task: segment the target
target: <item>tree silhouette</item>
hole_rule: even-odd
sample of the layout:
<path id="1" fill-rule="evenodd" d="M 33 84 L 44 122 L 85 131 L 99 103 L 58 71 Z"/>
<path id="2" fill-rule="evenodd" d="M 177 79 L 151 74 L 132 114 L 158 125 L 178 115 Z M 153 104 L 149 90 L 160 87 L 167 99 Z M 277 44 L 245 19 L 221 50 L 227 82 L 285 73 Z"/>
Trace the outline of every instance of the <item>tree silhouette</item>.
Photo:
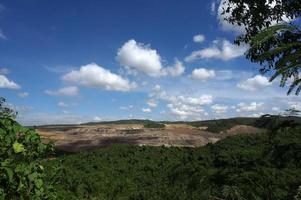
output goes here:
<path id="1" fill-rule="evenodd" d="M 300 0 L 227 0 L 223 2 L 223 15 L 225 20 L 235 25 L 244 27 L 245 33 L 239 36 L 235 40 L 236 44 L 246 43 L 250 45 L 250 49 L 246 53 L 246 57 L 252 62 L 260 63 L 261 67 L 260 72 L 263 74 L 269 72 L 273 73 L 270 79 L 270 82 L 281 75 L 280 87 L 283 87 L 287 84 L 289 84 L 288 94 L 295 90 L 295 94 L 298 95 L 301 90 L 301 80 L 299 76 L 299 72 L 301 67 L 301 30 L 293 21 L 301 15 L 301 5 Z"/>

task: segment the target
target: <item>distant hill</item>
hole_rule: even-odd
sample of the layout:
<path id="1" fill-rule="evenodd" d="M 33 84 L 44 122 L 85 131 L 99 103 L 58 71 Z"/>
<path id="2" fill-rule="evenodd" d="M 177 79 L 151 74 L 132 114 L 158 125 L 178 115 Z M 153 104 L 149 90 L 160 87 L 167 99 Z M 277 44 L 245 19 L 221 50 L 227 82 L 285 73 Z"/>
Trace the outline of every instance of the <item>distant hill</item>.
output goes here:
<path id="1" fill-rule="evenodd" d="M 264 117 L 260 117 L 256 118 L 252 117 L 240 117 L 224 119 L 210 120 L 201 121 L 185 122 L 188 124 L 195 127 L 207 127 L 207 129 L 205 130 L 215 133 L 219 133 L 227 130 L 237 125 L 244 125 L 251 126 L 259 128 L 268 128 L 269 124 L 267 122 L 268 117 L 266 117 L 268 116 Z M 270 115 L 269 117 L 272 118 L 277 118 L 277 120 L 272 122 L 276 125 L 282 122 L 286 121 L 290 121 L 296 124 L 297 125 L 301 125 L 301 117 L 294 117 L 280 116 L 276 116 Z"/>
<path id="2" fill-rule="evenodd" d="M 88 125 L 105 124 L 146 124 L 155 122 L 151 120 L 137 119 L 126 119 L 124 120 L 108 121 L 92 122 L 90 122 L 82 124 L 83 125 Z"/>
<path id="3" fill-rule="evenodd" d="M 123 120 L 109 121 L 91 122 L 80 124 L 68 124 L 64 125 L 60 124 L 56 125 L 49 125 L 37 126 L 37 128 L 50 129 L 59 128 L 60 130 L 64 129 L 68 130 L 68 129 L 76 127 L 80 125 L 94 125 L 117 124 L 140 124 L 144 125 L 160 123 L 161 124 L 187 124 L 194 127 L 207 127 L 207 131 L 215 133 L 219 133 L 228 130 L 237 125 L 242 125 L 253 126 L 259 128 L 266 128 L 267 124 L 265 122 L 267 118 L 257 117 L 258 118 L 250 117 L 234 117 L 236 118 L 219 119 L 199 121 L 155 121 L 144 119 L 127 119 Z M 273 116 L 271 117 L 278 117 L 278 123 L 289 120 L 293 122 L 298 125 L 301 125 L 301 117 Z"/>

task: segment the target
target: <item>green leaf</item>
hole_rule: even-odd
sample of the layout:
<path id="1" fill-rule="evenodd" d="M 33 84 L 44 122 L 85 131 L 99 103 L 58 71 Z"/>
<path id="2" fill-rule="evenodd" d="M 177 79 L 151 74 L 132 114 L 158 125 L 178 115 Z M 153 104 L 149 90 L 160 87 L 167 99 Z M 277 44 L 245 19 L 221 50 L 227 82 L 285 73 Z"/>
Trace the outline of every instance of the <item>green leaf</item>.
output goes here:
<path id="1" fill-rule="evenodd" d="M 41 188 L 43 185 L 43 180 L 41 179 L 36 179 L 35 182 L 35 184 L 37 188 Z"/>
<path id="2" fill-rule="evenodd" d="M 4 169 L 10 183 L 14 182 L 13 181 L 13 177 L 14 173 L 13 170 L 7 167 L 3 167 L 3 169 Z"/>
<path id="3" fill-rule="evenodd" d="M 16 141 L 13 145 L 14 152 L 16 153 L 20 153 L 24 151 L 25 151 L 25 149 L 23 145 L 24 144 L 21 144 L 17 142 Z"/>

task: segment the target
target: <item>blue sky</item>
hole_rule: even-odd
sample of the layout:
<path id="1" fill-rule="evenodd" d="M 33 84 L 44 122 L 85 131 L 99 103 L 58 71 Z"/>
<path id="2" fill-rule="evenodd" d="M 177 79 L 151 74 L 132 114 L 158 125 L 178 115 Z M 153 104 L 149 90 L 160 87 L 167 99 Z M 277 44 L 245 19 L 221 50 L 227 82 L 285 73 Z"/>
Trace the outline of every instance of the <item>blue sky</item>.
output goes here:
<path id="1" fill-rule="evenodd" d="M 220 1 L 211 0 L 205 1 L 182 1 L 175 3 L 171 0 L 133 1 L 105 1 L 83 0 L 71 1 L 35 0 L 29 1 L 8 0 L 0 1 L 0 95 L 6 97 L 12 107 L 19 111 L 18 119 L 22 124 L 77 123 L 93 121 L 133 118 L 146 118 L 156 120 L 198 120 L 238 116 L 257 116 L 263 113 L 278 113 L 290 107 L 301 108 L 300 97 L 286 94 L 287 88 L 278 88 L 279 82 L 268 83 L 268 75 L 262 76 L 258 74 L 259 65 L 250 63 L 243 55 L 248 46 L 238 47 L 232 44 L 235 37 L 241 33 L 242 29 L 228 24 L 219 16 Z"/>

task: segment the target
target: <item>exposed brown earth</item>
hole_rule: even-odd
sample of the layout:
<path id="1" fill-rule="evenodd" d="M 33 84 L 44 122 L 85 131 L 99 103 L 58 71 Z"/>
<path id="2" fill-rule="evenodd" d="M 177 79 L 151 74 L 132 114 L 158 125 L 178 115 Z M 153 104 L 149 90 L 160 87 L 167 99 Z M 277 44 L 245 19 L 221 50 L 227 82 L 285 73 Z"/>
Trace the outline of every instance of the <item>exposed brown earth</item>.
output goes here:
<path id="1" fill-rule="evenodd" d="M 143 128 L 143 125 L 139 124 L 108 124 L 106 125 L 82 125 L 70 127 L 71 126 L 53 126 L 45 128 L 38 128 L 37 131 L 45 140 L 49 139 L 54 141 L 57 148 L 65 151 L 74 152 L 82 150 L 94 149 L 100 147 L 102 147 L 114 144 L 129 144 L 155 146 L 175 146 L 196 147 L 205 145 L 209 143 L 214 143 L 221 139 L 232 135 L 248 133 L 256 133 L 262 131 L 254 127 L 238 125 L 230 129 L 224 133 L 216 134 L 218 133 L 213 133 L 203 130 L 207 127 L 197 128 L 184 124 L 167 124 L 165 128 L 161 129 L 157 128 Z"/>

